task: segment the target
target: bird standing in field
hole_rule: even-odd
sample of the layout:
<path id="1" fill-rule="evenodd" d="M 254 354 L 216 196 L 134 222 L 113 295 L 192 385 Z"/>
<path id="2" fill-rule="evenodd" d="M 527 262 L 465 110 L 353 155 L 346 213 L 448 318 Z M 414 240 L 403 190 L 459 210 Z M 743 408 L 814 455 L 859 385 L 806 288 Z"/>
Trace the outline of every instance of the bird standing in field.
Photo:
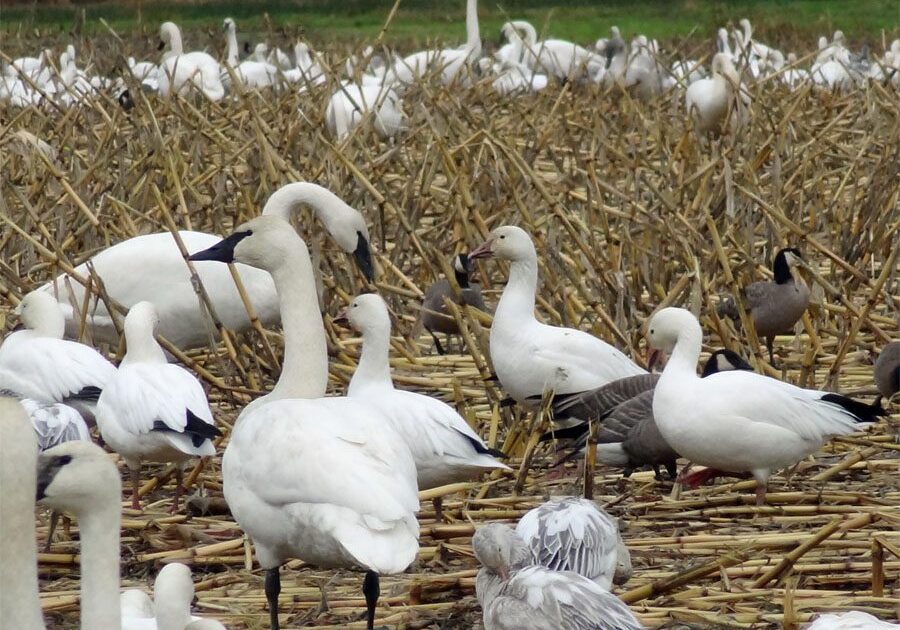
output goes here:
<path id="1" fill-rule="evenodd" d="M 445 300 L 450 300 L 461 306 L 468 305 L 482 311 L 487 312 L 480 285 L 470 281 L 471 265 L 468 255 L 463 253 L 453 257 L 452 264 L 455 279 L 459 289 L 458 295 L 454 292 L 449 280 L 443 277 L 426 290 L 413 338 L 418 337 L 418 333 L 423 327 L 432 337 L 438 352 L 442 356 L 445 352 L 436 333 L 440 332 L 446 335 L 458 335 L 460 332 L 456 319 L 449 315 Z"/>
<path id="2" fill-rule="evenodd" d="M 176 511 L 183 491 L 181 464 L 193 457 L 215 455 L 213 440 L 221 434 L 215 423 L 204 391 L 198 380 L 184 368 L 168 363 L 165 354 L 154 336 L 159 320 L 155 307 L 149 302 L 140 302 L 130 308 L 124 324 L 127 351 L 121 365 L 100 396 L 97 420 L 102 437 L 111 448 L 122 455 L 131 472 L 133 509 L 140 509 L 139 489 L 141 461 L 172 462 L 176 464 L 176 492 L 171 511 Z"/>
<path id="3" fill-rule="evenodd" d="M 796 248 L 784 248 L 776 254 L 773 264 L 773 280 L 752 283 L 744 289 L 744 300 L 757 336 L 765 339 L 770 363 L 774 364 L 774 336 L 790 331 L 806 310 L 810 301 L 810 289 L 803 280 L 791 271 L 803 260 Z M 733 298 L 728 297 L 720 303 L 717 310 L 720 316 L 739 317 Z"/>

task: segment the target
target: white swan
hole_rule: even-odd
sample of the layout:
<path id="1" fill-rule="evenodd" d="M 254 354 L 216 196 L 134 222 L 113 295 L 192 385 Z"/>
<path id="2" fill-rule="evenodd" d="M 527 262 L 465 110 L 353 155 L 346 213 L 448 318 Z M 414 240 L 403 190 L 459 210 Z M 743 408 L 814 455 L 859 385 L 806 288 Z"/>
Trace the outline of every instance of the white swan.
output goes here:
<path id="1" fill-rule="evenodd" d="M 389 355 L 391 324 L 387 307 L 382 298 L 375 294 L 365 294 L 355 297 L 342 317 L 363 336 L 362 354 L 348 389 L 348 397 L 376 410 L 384 416 L 389 426 L 405 441 L 415 461 L 419 491 L 471 479 L 484 472 L 496 469 L 509 470 L 508 466 L 497 461 L 492 455 L 500 453 L 488 448 L 480 437 L 454 409 L 440 400 L 418 393 L 396 389 L 392 381 L 389 363 Z M 440 500 L 435 500 L 436 518 L 441 519 Z"/>
<path id="2" fill-rule="evenodd" d="M 108 296 L 127 308 L 143 300 L 153 302 L 160 317 L 159 334 L 180 348 L 192 348 L 209 343 L 210 337 L 208 319 L 193 286 L 190 272 L 171 233 L 164 232 L 134 237 L 100 252 L 74 270 L 85 280 L 90 276 L 89 264 L 101 280 Z M 367 279 L 372 279 L 373 271 L 368 232 L 363 216 L 325 188 L 309 182 L 296 182 L 281 187 L 269 197 L 261 213 L 288 217 L 304 204 L 309 205 L 341 249 L 351 254 Z M 78 335 L 81 321 L 81 309 L 87 304 L 86 323 L 94 339 L 114 344 L 118 342 L 118 333 L 103 300 L 95 295 L 85 302 L 85 286 L 64 274 L 38 289 L 59 297 L 64 304 L 67 333 L 72 336 Z M 211 263 L 197 263 L 195 267 L 220 321 L 230 330 L 243 330 L 250 327 L 250 320 L 228 267 Z M 279 322 L 278 300 L 273 282 L 267 273 L 244 265 L 235 266 L 259 320 L 265 325 Z M 197 251 L 209 247 L 221 240 L 219 236 L 200 232 L 178 231 L 187 251 Z"/>
<path id="3" fill-rule="evenodd" d="M 482 47 L 477 14 L 477 0 L 467 0 L 466 9 L 466 22 L 467 40 L 465 44 L 458 48 L 419 51 L 396 61 L 388 71 L 386 78 L 388 82 L 398 82 L 402 84 L 409 84 L 424 77 L 433 70 L 437 70 L 443 83 L 449 85 L 459 78 L 466 67 L 480 56 Z"/>
<path id="4" fill-rule="evenodd" d="M 509 43 L 494 55 L 500 62 L 492 64 L 489 58 L 479 59 L 479 67 L 484 72 L 491 71 L 498 76 L 492 81 L 493 90 L 502 95 L 507 95 L 541 91 L 548 86 L 548 75 L 537 73 L 522 61 L 524 54 L 524 42 L 514 26 L 519 22 L 509 22 L 503 25 L 503 31 Z"/>
<path id="5" fill-rule="evenodd" d="M 610 590 L 614 582 L 618 584 L 626 582 L 631 577 L 631 562 L 629 552 L 621 538 L 617 520 L 610 516 L 592 501 L 576 497 L 554 497 L 549 501 L 527 512 L 518 522 L 515 531 L 529 548 L 536 564 L 557 571 L 572 571 L 593 581 L 605 590 Z"/>
<path id="6" fill-rule="evenodd" d="M 642 35 L 636 38 L 632 45 L 623 81 L 623 87 L 640 100 L 648 101 L 664 92 L 664 80 L 667 74 L 657 61 L 658 45 L 655 40 L 651 41 Z"/>
<path id="7" fill-rule="evenodd" d="M 115 367 L 90 346 L 62 339 L 65 323 L 61 307 L 51 295 L 35 290 L 25 296 L 16 310 L 25 329 L 11 333 L 0 346 L 0 390 L 6 390 L 21 398 L 29 398 L 42 403 L 64 403 L 76 408 L 82 415 L 93 419 L 96 403 L 101 391 L 116 373 Z"/>
<path id="8" fill-rule="evenodd" d="M 0 494 L 0 546 L 0 585 L 0 627 L 21 630 L 44 630 L 38 587 L 34 502 L 36 494 L 36 466 L 37 452 L 35 436 L 20 404 L 10 397 L 0 397 L 0 486 L 3 490 Z"/>
<path id="9" fill-rule="evenodd" d="M 37 466 L 37 496 L 40 502 L 58 511 L 72 512 L 78 520 L 81 544 L 80 625 L 81 629 L 126 630 L 186 630 L 199 619 L 190 615 L 190 604 L 194 591 L 189 568 L 177 563 L 166 565 L 157 577 L 153 603 L 145 596 L 134 597 L 133 591 L 127 591 L 120 596 L 120 509 L 121 481 L 117 468 L 105 451 L 91 442 L 70 442 L 41 453 Z M 140 616 L 148 611 L 152 605 L 154 619 Z"/>
<path id="10" fill-rule="evenodd" d="M 537 31 L 528 21 L 516 21 L 509 24 L 517 30 L 523 32 L 524 48 L 522 54 L 522 62 L 529 68 L 541 71 L 560 80 L 581 80 L 591 78 L 606 65 L 600 56 L 593 52 L 572 42 L 555 39 L 537 41 Z"/>
<path id="11" fill-rule="evenodd" d="M 538 322 L 534 314 L 538 270 L 537 255 L 532 240 L 523 229 L 513 226 L 503 226 L 492 231 L 489 239 L 469 254 L 470 259 L 489 257 L 510 261 L 509 281 L 504 289 L 495 313 L 490 333 L 490 352 L 493 365 L 503 388 L 513 399 L 520 403 L 533 396 L 541 396 L 545 391 L 552 390 L 557 394 L 574 393 L 594 388 L 620 378 L 645 372 L 620 351 L 600 339 L 580 330 L 551 326 Z"/>
<path id="12" fill-rule="evenodd" d="M 160 28 L 161 47 L 168 44 L 170 51 L 163 58 L 158 70 L 159 94 L 165 97 L 175 94 L 183 95 L 195 90 L 199 91 L 207 98 L 213 101 L 221 100 L 226 93 L 221 80 L 221 69 L 217 61 L 207 53 L 200 51 L 184 53 L 180 29 L 173 22 L 164 22 Z"/>
<path id="13" fill-rule="evenodd" d="M 676 452 L 695 463 L 728 472 L 751 472 L 757 483 L 757 503 L 764 503 L 767 482 L 771 473 L 794 463 L 818 450 L 829 438 L 860 430 L 859 422 L 874 420 L 874 415 L 883 415 L 884 411 L 833 393 L 804 389 L 752 372 L 740 370 L 719 372 L 701 379 L 695 372 L 702 344 L 702 331 L 696 317 L 684 309 L 669 307 L 656 313 L 649 322 L 647 339 L 650 347 L 672 354 L 654 390 L 653 412 L 659 431 Z"/>
<path id="14" fill-rule="evenodd" d="M 373 83 L 360 85 L 348 82 L 342 82 L 340 88 L 330 97 L 326 110 L 326 123 L 331 134 L 339 140 L 343 139 L 371 113 L 375 132 L 383 139 L 393 138 L 403 128 L 404 114 L 400 97 L 392 88 L 376 81 Z"/>
<path id="15" fill-rule="evenodd" d="M 643 628 L 626 604 L 594 582 L 574 572 L 553 570 L 540 566 L 516 567 L 516 560 L 520 561 L 524 544 L 517 534 L 508 525 L 494 523 L 479 527 L 472 539 L 473 551 L 483 566 L 475 580 L 482 606 L 485 630 L 545 630 L 556 629 L 577 630 L 639 630 Z"/>
<path id="16" fill-rule="evenodd" d="M 191 457 L 215 455 L 215 449 L 212 440 L 219 435 L 203 388 L 194 376 L 179 366 L 168 363 L 164 352 L 153 336 L 159 321 L 154 305 L 145 301 L 132 306 L 125 319 L 126 354 L 114 377 L 109 381 L 100 396 L 97 409 L 97 423 L 104 441 L 123 457 L 131 472 L 133 490 L 132 507 L 139 510 L 140 461 L 176 462 L 176 493 L 172 508 L 173 513 L 177 508 L 182 489 L 181 464 Z"/>
<path id="17" fill-rule="evenodd" d="M 898 626 L 892 623 L 878 619 L 872 615 L 861 611 L 850 611 L 845 613 L 833 614 L 824 614 L 819 616 L 810 624 L 805 626 L 804 630 L 896 630 Z"/>
<path id="18" fill-rule="evenodd" d="M 227 48 L 226 59 L 227 68 L 223 69 L 223 82 L 228 88 L 232 80 L 232 73 L 243 86 L 252 89 L 270 87 L 278 81 L 279 68 L 265 61 L 247 60 L 239 63 L 235 20 L 229 17 L 223 21 L 223 30 L 226 35 L 226 44 Z"/>
<path id="19" fill-rule="evenodd" d="M 283 370 L 272 392 L 246 406 L 235 423 L 222 462 L 224 495 L 236 520 L 252 540 L 259 563 L 266 571 L 265 589 L 270 608 L 271 628 L 278 630 L 279 566 L 291 556 L 319 566 L 358 568 L 367 572 L 362 586 L 367 605 L 367 627 L 372 630 L 379 591 L 379 575 L 401 572 L 417 557 L 418 541 L 416 469 L 408 448 L 378 413 L 348 397 L 323 398 L 328 380 L 328 362 L 325 333 L 318 304 L 311 262 L 305 243 L 284 219 L 263 215 L 236 228 L 234 233 L 216 246 L 192 255 L 193 260 L 240 261 L 269 271 L 275 281 L 281 305 L 285 344 Z"/>
<path id="20" fill-rule="evenodd" d="M 713 58 L 711 69 L 712 77 L 705 79 L 697 80 L 688 87 L 685 93 L 686 110 L 696 132 L 701 135 L 711 132 L 721 132 L 726 124 L 731 131 L 735 132 L 746 123 L 749 117 L 750 96 L 741 86 L 740 79 L 727 52 L 719 52 Z"/>
<path id="21" fill-rule="evenodd" d="M 313 57 L 308 45 L 302 42 L 297 42 L 294 46 L 294 53 L 296 66 L 284 71 L 283 74 L 285 81 L 296 84 L 301 84 L 301 91 L 313 86 L 321 85 L 327 81 L 327 77 L 318 59 Z"/>
<path id="22" fill-rule="evenodd" d="M 787 61 L 788 68 L 781 74 L 781 78 L 782 82 L 791 87 L 797 87 L 809 81 L 810 76 L 808 71 L 797 67 L 797 58 L 794 52 L 788 54 Z"/>

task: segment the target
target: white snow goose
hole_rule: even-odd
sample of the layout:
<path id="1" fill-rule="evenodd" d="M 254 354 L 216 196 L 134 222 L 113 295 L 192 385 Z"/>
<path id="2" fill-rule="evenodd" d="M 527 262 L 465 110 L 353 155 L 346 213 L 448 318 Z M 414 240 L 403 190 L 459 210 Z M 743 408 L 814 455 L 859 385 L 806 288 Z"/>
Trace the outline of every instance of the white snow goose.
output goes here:
<path id="1" fill-rule="evenodd" d="M 622 584 L 630 578 L 632 570 L 629 552 L 621 538 L 617 519 L 612 517 L 590 500 L 577 497 L 554 497 L 549 501 L 527 512 L 518 523 L 515 530 L 529 548 L 537 564 L 555 571 L 572 571 L 593 581 L 606 590 L 610 590 L 613 584 Z"/>
<path id="2" fill-rule="evenodd" d="M 556 394 L 569 394 L 596 388 L 618 379 L 647 372 L 620 351 L 607 343 L 583 331 L 543 324 L 534 315 L 536 286 L 538 278 L 538 259 L 533 242 L 525 231 L 515 226 L 503 226 L 492 231 L 490 238 L 469 254 L 470 259 L 492 257 L 510 262 L 509 279 L 498 304 L 490 331 L 490 356 L 501 385 L 511 398 L 520 403 L 551 390 Z"/>
<path id="3" fill-rule="evenodd" d="M 476 579 L 476 589 L 481 580 L 480 598 L 482 605 L 485 630 L 640 630 L 642 626 L 628 607 L 615 596 L 588 578 L 570 571 L 556 571 L 540 566 L 516 567 L 528 553 L 524 543 L 514 530 L 504 524 L 492 523 L 478 529 L 472 539 L 474 553 L 483 566 Z"/>
<path id="4" fill-rule="evenodd" d="M 394 388 L 389 363 L 389 355 L 391 324 L 387 307 L 383 299 L 375 294 L 364 294 L 354 298 L 346 312 L 335 321 L 346 321 L 363 336 L 362 354 L 348 389 L 349 397 L 382 414 L 397 434 L 405 441 L 415 461 L 419 491 L 471 479 L 484 472 L 496 469 L 509 470 L 508 466 L 493 458 L 504 454 L 487 447 L 479 436 L 459 414 L 446 403 L 426 395 Z M 434 499 L 437 520 L 442 518 L 440 499 Z"/>
<path id="5" fill-rule="evenodd" d="M 744 371 L 725 371 L 701 379 L 695 371 L 701 349 L 702 331 L 696 317 L 687 310 L 670 307 L 658 311 L 649 321 L 647 339 L 654 352 L 662 351 L 671 354 L 654 392 L 653 414 L 661 435 L 679 454 L 695 463 L 718 470 L 739 473 L 750 472 L 757 482 L 757 504 L 764 504 L 768 478 L 772 472 L 790 465 L 815 452 L 831 437 L 849 434 L 862 429 L 860 422 L 871 422 L 884 413 L 880 406 L 871 406 L 837 394 L 800 388 L 756 373 Z"/>
<path id="6" fill-rule="evenodd" d="M 160 317 L 159 334 L 181 349 L 188 349 L 208 344 L 210 338 L 208 318 L 195 293 L 191 273 L 171 232 L 162 232 L 134 237 L 100 252 L 74 269 L 80 277 L 89 278 L 91 267 L 102 282 L 108 296 L 128 308 L 141 301 L 151 301 L 156 307 Z M 276 215 L 288 219 L 304 205 L 308 205 L 340 248 L 351 255 L 367 280 L 372 281 L 374 271 L 367 227 L 363 215 L 327 189 L 311 182 L 294 182 L 281 187 L 270 196 L 262 211 L 262 215 Z M 118 343 L 116 328 L 103 300 L 95 295 L 86 300 L 84 285 L 62 274 L 38 290 L 59 296 L 64 303 L 67 330 L 70 335 L 77 335 L 81 320 L 81 310 L 87 305 L 87 325 L 96 340 Z M 225 327 L 238 331 L 247 329 L 252 324 L 228 266 L 202 262 L 194 266 L 216 312 Z M 264 272 L 239 263 L 236 268 L 252 305 L 263 325 L 277 323 L 279 318 L 278 298 L 271 277 Z M 188 252 L 212 247 L 222 239 L 216 235 L 193 231 L 179 231 L 179 236 Z"/>
<path id="7" fill-rule="evenodd" d="M 0 348 L 0 389 L 13 394 L 20 399 L 28 398 L 41 403 L 63 403 L 74 408 L 89 420 L 93 419 L 96 405 L 102 389 L 115 374 L 116 368 L 95 350 L 83 344 L 63 339 L 65 324 L 64 314 L 58 302 L 48 293 L 34 291 L 25 296 L 15 310 L 24 328 L 8 335 Z"/>
<path id="8" fill-rule="evenodd" d="M 97 423 L 104 441 L 123 457 L 131 472 L 132 484 L 132 507 L 140 510 L 139 489 L 141 461 L 176 462 L 176 492 L 171 511 L 176 511 L 183 490 L 181 465 L 191 457 L 210 456 L 216 454 L 212 440 L 222 434 L 216 427 L 203 387 L 192 374 L 180 366 L 168 363 L 164 352 L 154 337 L 159 320 L 155 307 L 150 302 L 140 302 L 131 308 L 125 320 L 126 354 L 119 368 L 102 393 L 98 405 Z"/>
<path id="9" fill-rule="evenodd" d="M 367 628 L 373 629 L 381 575 L 401 572 L 415 559 L 418 549 L 416 465 L 404 441 L 386 425 L 380 414 L 350 397 L 324 397 L 328 378 L 327 346 L 307 245 L 283 218 L 263 215 L 236 228 L 231 236 L 209 249 L 194 254 L 190 259 L 249 264 L 272 273 L 280 301 L 285 343 L 283 370 L 272 392 L 246 406 L 236 421 L 222 463 L 224 495 L 236 520 L 253 541 L 258 561 L 266 571 L 265 591 L 270 610 L 271 628 L 278 630 L 279 565 L 295 556 L 316 566 L 356 568 L 366 571 L 363 588 L 367 606 Z"/>

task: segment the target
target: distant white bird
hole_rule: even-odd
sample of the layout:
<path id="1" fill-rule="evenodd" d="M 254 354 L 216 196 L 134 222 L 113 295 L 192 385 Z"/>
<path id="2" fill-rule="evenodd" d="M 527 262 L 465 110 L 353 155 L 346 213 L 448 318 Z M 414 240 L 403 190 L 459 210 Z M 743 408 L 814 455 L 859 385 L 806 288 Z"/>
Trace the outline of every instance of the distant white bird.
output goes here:
<path id="1" fill-rule="evenodd" d="M 160 569 L 154 581 L 153 600 L 143 591 L 135 589 L 124 590 L 120 596 L 122 630 L 187 630 L 192 622 L 200 621 L 199 617 L 191 615 L 191 604 L 195 591 L 190 568 L 182 563 L 173 562 L 166 565 Z"/>
<path id="2" fill-rule="evenodd" d="M 234 426 L 222 462 L 224 496 L 236 520 L 252 540 L 259 563 L 266 571 L 265 591 L 269 605 L 271 629 L 278 630 L 279 566 L 293 556 L 317 566 L 364 569 L 363 590 L 367 605 L 367 628 L 373 629 L 381 575 L 401 572 L 415 559 L 418 549 L 417 495 L 415 461 L 403 441 L 376 411 L 350 397 L 324 397 L 329 374 L 325 333 L 318 302 L 312 266 L 306 244 L 283 218 L 265 215 L 238 226 L 233 234 L 218 244 L 191 256 L 192 260 L 213 260 L 222 263 L 243 262 L 271 272 L 276 285 L 281 306 L 285 345 L 283 370 L 271 393 L 250 403 L 240 414 Z"/>
<path id="3" fill-rule="evenodd" d="M 296 66 L 284 71 L 283 74 L 284 78 L 287 82 L 301 85 L 301 91 L 309 88 L 313 86 L 321 85 L 327 81 L 327 77 L 318 59 L 313 57 L 308 45 L 302 42 L 297 42 L 294 46 L 294 53 Z"/>
<path id="4" fill-rule="evenodd" d="M 373 127 L 380 137 L 384 139 L 392 138 L 403 128 L 404 114 L 400 97 L 391 87 L 377 83 L 366 85 L 359 85 L 347 82 L 343 82 L 329 100 L 326 110 L 326 123 L 331 134 L 339 140 L 343 139 L 371 113 Z"/>
<path id="5" fill-rule="evenodd" d="M 159 321 L 155 308 L 150 302 L 140 302 L 131 307 L 125 321 L 126 354 L 114 377 L 107 384 L 99 399 L 97 421 L 103 440 L 122 456 L 132 473 L 132 508 L 140 509 L 139 491 L 141 461 L 175 462 L 177 487 L 171 511 L 176 511 L 183 490 L 181 464 L 192 457 L 215 455 L 215 448 L 212 442 L 219 435 L 203 388 L 193 375 L 179 366 L 168 363 L 165 354 L 153 336 Z"/>
<path id="6" fill-rule="evenodd" d="M 62 403 L 48 403 L 26 398 L 19 401 L 25 409 L 32 423 L 37 437 L 39 450 L 46 450 L 64 442 L 75 440 L 91 441 L 89 429 L 84 419 L 76 409 Z"/>
<path id="7" fill-rule="evenodd" d="M 151 62 L 143 61 L 137 62 L 134 57 L 128 57 L 127 61 L 129 66 L 129 69 L 133 77 L 141 83 L 141 86 L 150 91 L 158 91 L 159 87 L 159 80 L 158 75 L 159 69 L 157 65 Z"/>
<path id="8" fill-rule="evenodd" d="M 549 501 L 527 512 L 520 520 L 514 530 L 529 548 L 536 564 L 555 571 L 572 571 L 593 581 L 606 590 L 611 590 L 613 583 L 621 584 L 628 580 L 631 574 L 630 553 L 621 538 L 617 520 L 610 516 L 592 501 L 576 497 L 554 497 Z"/>
<path id="9" fill-rule="evenodd" d="M 0 396 L 0 486 L 3 490 L 0 494 L 0 537 L 0 585 L 0 627 L 21 630 L 45 630 L 39 597 L 37 567 L 37 551 L 35 525 L 36 467 L 37 450 L 35 436 L 20 404 L 13 398 Z"/>
<path id="10" fill-rule="evenodd" d="M 65 403 L 89 419 L 94 417 L 96 404 L 102 390 L 116 373 L 115 367 L 95 350 L 86 345 L 62 339 L 65 321 L 61 308 L 52 295 L 35 290 L 25 296 L 16 310 L 25 329 L 11 333 L 0 346 L 0 389 L 14 393 L 16 397 L 32 399 L 40 403 Z"/>
<path id="11" fill-rule="evenodd" d="M 518 403 L 551 390 L 558 394 L 579 392 L 595 388 L 617 379 L 646 372 L 619 350 L 588 333 L 575 329 L 551 326 L 539 322 L 534 314 L 538 274 L 538 260 L 533 242 L 525 231 L 515 226 L 503 226 L 492 231 L 489 239 L 469 254 L 470 259 L 492 257 L 510 262 L 509 279 L 497 307 L 490 333 L 490 352 L 493 365 L 504 390 Z"/>
<path id="12" fill-rule="evenodd" d="M 829 438 L 861 430 L 860 421 L 875 421 L 875 416 L 884 414 L 884 410 L 833 393 L 804 389 L 752 372 L 740 370 L 719 372 L 701 379 L 696 373 L 703 335 L 696 317 L 684 309 L 669 307 L 657 312 L 649 321 L 647 340 L 652 348 L 671 355 L 654 391 L 653 412 L 660 433 L 676 452 L 695 463 L 718 470 L 738 473 L 750 471 L 757 482 L 757 503 L 764 504 L 768 478 L 772 472 L 793 464 L 818 450 Z"/>
<path id="13" fill-rule="evenodd" d="M 435 398 L 414 392 L 396 389 L 393 384 L 389 364 L 389 355 L 391 324 L 387 307 L 382 298 L 375 294 L 364 294 L 354 298 L 342 318 L 363 335 L 362 352 L 359 363 L 348 388 L 348 397 L 382 414 L 391 428 L 405 441 L 415 461 L 419 491 L 467 480 L 494 469 L 509 470 L 507 466 L 492 457 L 503 454 L 486 446 L 480 437 L 452 407 Z M 442 518 L 439 499 L 434 501 L 438 520 Z"/>
<path id="14" fill-rule="evenodd" d="M 221 80 L 221 69 L 218 62 L 206 52 L 199 51 L 184 53 L 180 29 L 173 22 L 166 22 L 161 25 L 160 31 L 161 45 L 169 45 L 169 51 L 163 58 L 158 70 L 159 93 L 164 97 L 176 94 L 186 94 L 196 90 L 212 101 L 222 100 L 226 92 Z"/>
<path id="15" fill-rule="evenodd" d="M 624 603 L 598 584 L 576 573 L 568 571 L 556 571 L 540 566 L 519 567 L 525 545 L 514 530 L 504 524 L 493 523 L 480 527 L 474 534 L 472 541 L 473 551 L 483 566 L 476 579 L 476 586 L 482 606 L 485 630 L 638 630 L 643 627 Z"/>
<path id="16" fill-rule="evenodd" d="M 524 46 L 521 55 L 521 61 L 528 68 L 539 71 L 560 80 L 582 80 L 590 78 L 601 68 L 605 66 L 600 56 L 593 52 L 572 42 L 556 39 L 537 41 L 537 30 L 528 21 L 516 21 L 504 25 L 504 32 L 512 42 L 513 32 L 518 38 L 520 30 Z"/>
<path id="17" fill-rule="evenodd" d="M 710 78 L 697 80 L 688 87 L 685 93 L 686 110 L 689 118 L 693 123 L 695 131 L 701 135 L 711 132 L 719 132 L 726 128 L 734 132 L 741 128 L 749 119 L 750 98 L 748 93 L 740 87 L 740 79 L 727 52 L 720 52 L 714 56 L 711 68 L 712 74 Z"/>
<path id="18" fill-rule="evenodd" d="M 243 86 L 252 89 L 269 87 L 278 82 L 279 68 L 265 61 L 251 60 L 240 62 L 238 56 L 238 47 L 235 21 L 231 18 L 226 18 L 223 23 L 223 30 L 226 35 L 226 43 L 227 47 L 226 60 L 227 67 L 223 69 L 222 80 L 225 86 L 230 86 L 232 81 L 232 73 Z"/>
<path id="19" fill-rule="evenodd" d="M 801 68 L 797 68 L 797 58 L 795 53 L 789 53 L 787 59 L 788 68 L 781 74 L 781 80 L 790 87 L 797 87 L 809 81 L 809 72 Z"/>
<path id="20" fill-rule="evenodd" d="M 446 86 L 462 77 L 464 69 L 481 55 L 482 46 L 479 31 L 477 11 L 477 0 L 467 0 L 466 11 L 466 21 L 467 41 L 462 47 L 420 51 L 395 61 L 386 76 L 387 81 L 392 83 L 409 84 L 424 77 L 434 70 Z"/>

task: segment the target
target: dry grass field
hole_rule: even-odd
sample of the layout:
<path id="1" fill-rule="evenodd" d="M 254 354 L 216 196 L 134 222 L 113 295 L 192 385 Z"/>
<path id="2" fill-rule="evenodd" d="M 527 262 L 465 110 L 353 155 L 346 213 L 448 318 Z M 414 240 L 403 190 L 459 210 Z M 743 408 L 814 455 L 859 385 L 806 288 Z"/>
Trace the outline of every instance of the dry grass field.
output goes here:
<path id="1" fill-rule="evenodd" d="M 747 84 L 753 99 L 753 121 L 742 134 L 699 145 L 687 123 L 681 89 L 648 104 L 616 91 L 568 84 L 520 98 L 498 97 L 485 79 L 469 88 L 416 85 L 403 96 L 409 129 L 389 144 L 364 127 L 339 144 L 325 133 L 324 109 L 338 79 L 334 74 L 326 85 L 304 93 L 249 93 L 215 103 L 189 99 L 166 100 L 131 86 L 136 107 L 126 112 L 109 96 L 88 107 L 14 109 L 0 105 L 0 318 L 6 318 L 23 294 L 108 246 L 137 234 L 185 228 L 221 234 L 258 213 L 269 194 L 284 184 L 305 179 L 326 186 L 366 216 L 377 253 L 377 282 L 369 287 L 308 213 L 295 218 L 299 231 L 312 245 L 323 284 L 331 360 L 329 392 L 344 393 L 358 357 L 359 339 L 330 322 L 352 295 L 374 289 L 386 298 L 395 317 L 392 363 L 398 386 L 439 396 L 457 407 L 490 443 L 508 454 L 517 473 L 445 489 L 445 522 L 436 522 L 430 501 L 422 501 L 420 558 L 406 574 L 383 578 L 378 624 L 392 628 L 470 629 L 481 624 L 473 589 L 477 563 L 468 544 L 475 527 L 487 521 L 513 521 L 551 495 L 582 492 L 573 463 L 559 479 L 548 474 L 554 448 L 531 443 L 532 432 L 545 418 L 499 405 L 504 393 L 489 378 L 488 319 L 471 311 L 457 313 L 465 333 L 448 356 L 437 356 L 427 335 L 409 339 L 423 290 L 449 269 L 449 257 L 478 245 L 493 227 L 513 222 L 534 234 L 540 261 L 539 318 L 593 332 L 643 363 L 642 323 L 661 305 L 686 306 L 701 317 L 705 351 L 727 346 L 748 357 L 758 370 L 794 383 L 873 400 L 872 361 L 879 348 L 900 337 L 900 104 L 897 92 L 876 83 L 843 94 L 789 89 L 774 79 Z M 636 573 L 618 593 L 649 628 L 796 628 L 817 611 L 858 609 L 896 620 L 900 593 L 900 407 L 894 402 L 891 416 L 866 432 L 837 440 L 801 464 L 791 477 L 774 475 L 766 507 L 754 506 L 751 482 L 722 481 L 680 494 L 645 471 L 623 480 L 620 471 L 597 467 L 593 496 L 623 521 Z M 193 567 L 199 614 L 211 614 L 236 630 L 268 628 L 262 576 L 246 539 L 223 505 L 219 457 L 190 471 L 191 510 L 171 515 L 173 468 L 144 466 L 144 512 L 133 512 L 123 498 L 122 552 L 124 584 L 147 587 L 161 564 L 175 559 Z M 801 249 L 814 302 L 793 335 L 778 337 L 779 371 L 768 365 L 764 346 L 714 313 L 719 296 L 769 275 L 772 256 L 783 245 Z M 243 405 L 270 389 L 279 372 L 282 345 L 279 331 L 259 329 L 177 358 L 203 380 L 225 436 Z M 286 627 L 362 628 L 365 608 L 357 573 L 314 570 L 295 560 L 282 570 L 281 618 Z M 41 598 L 50 628 L 76 628 L 78 616 L 77 523 L 40 555 Z M 149 51 L 148 39 L 102 37 L 82 53 L 105 71 L 123 64 L 123 51 Z M 476 274 L 494 305 L 507 275 L 504 264 L 480 262 Z M 712 44 L 696 36 L 681 43 L 683 55 L 709 55 Z M 11 38 L 3 53 L 18 57 L 27 40 Z M 20 130 L 47 142 L 53 151 L 39 152 Z M 811 52 L 814 43 L 793 39 L 784 48 Z M 341 69 L 340 53 L 322 46 L 325 56 Z M 38 530 L 43 543 L 49 520 L 40 510 Z"/>

